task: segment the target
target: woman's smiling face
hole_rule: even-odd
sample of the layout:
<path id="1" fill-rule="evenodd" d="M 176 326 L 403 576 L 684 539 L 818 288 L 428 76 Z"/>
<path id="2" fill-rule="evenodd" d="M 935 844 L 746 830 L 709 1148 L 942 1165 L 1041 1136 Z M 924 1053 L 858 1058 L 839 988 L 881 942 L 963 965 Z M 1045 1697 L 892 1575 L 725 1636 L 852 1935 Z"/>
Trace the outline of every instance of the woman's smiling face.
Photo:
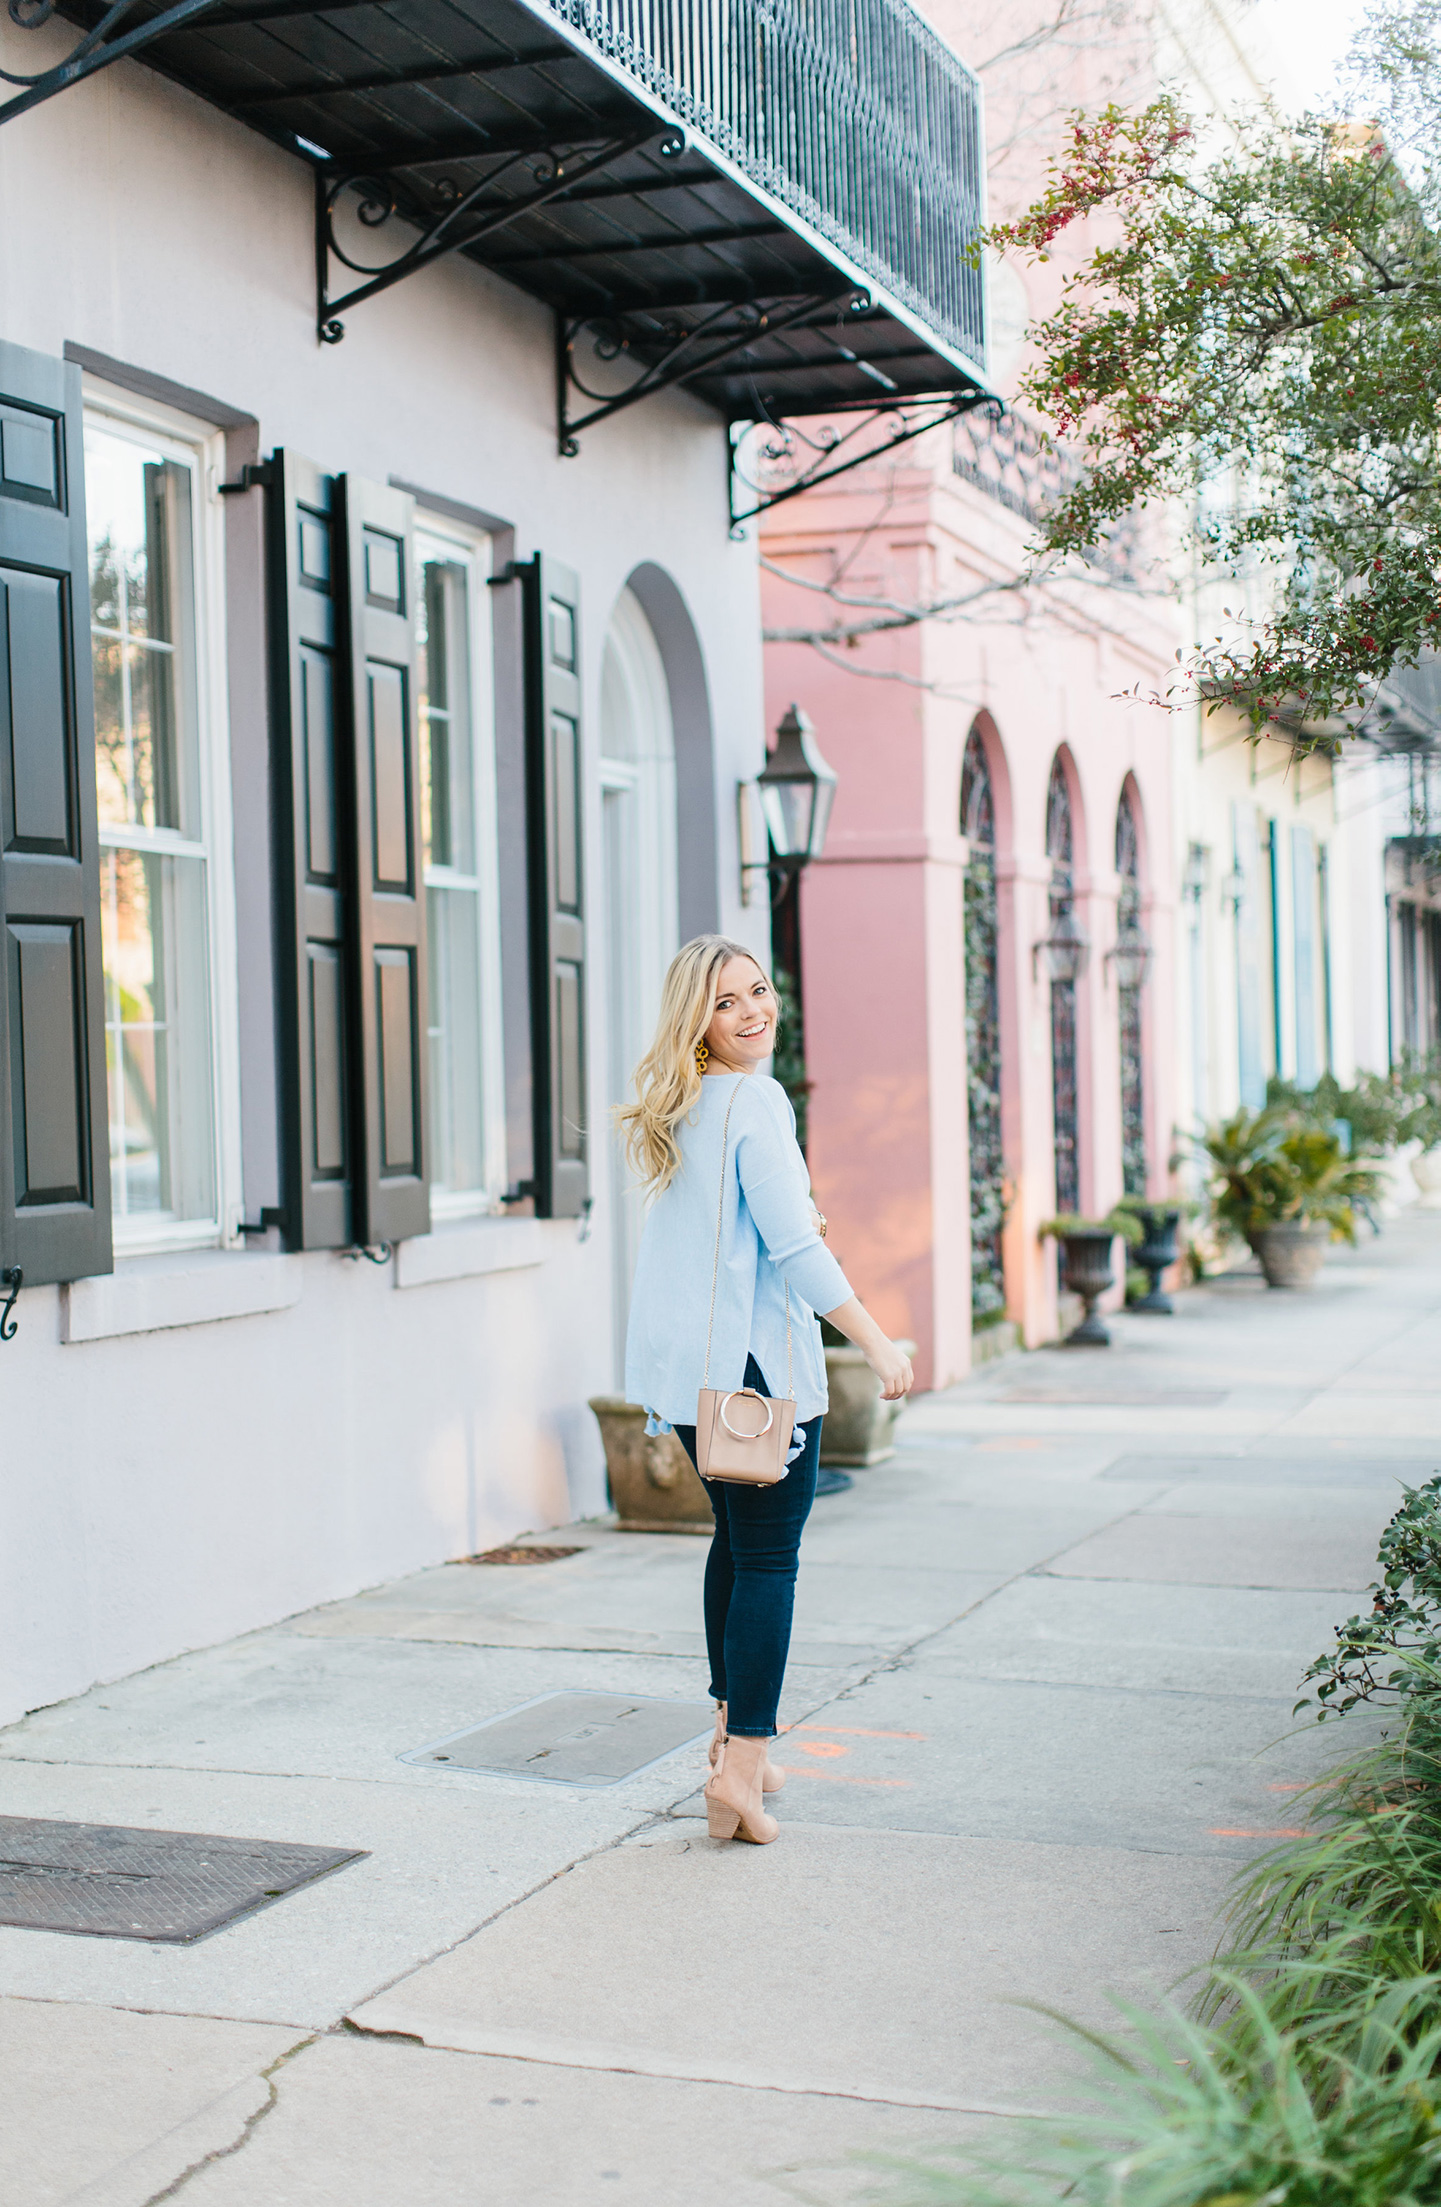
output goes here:
<path id="1" fill-rule="evenodd" d="M 721 969 L 714 1013 L 703 1038 L 710 1055 L 708 1071 L 751 1072 L 774 1052 L 777 1009 L 774 992 L 756 963 L 748 957 L 732 957 Z"/>

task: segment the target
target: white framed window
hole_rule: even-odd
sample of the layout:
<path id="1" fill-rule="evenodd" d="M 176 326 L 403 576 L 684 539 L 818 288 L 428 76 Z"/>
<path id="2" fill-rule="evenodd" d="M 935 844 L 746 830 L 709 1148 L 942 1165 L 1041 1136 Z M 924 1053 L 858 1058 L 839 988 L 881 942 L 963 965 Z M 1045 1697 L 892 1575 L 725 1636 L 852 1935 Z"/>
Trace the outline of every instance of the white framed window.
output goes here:
<path id="1" fill-rule="evenodd" d="M 85 443 L 113 1224 L 117 1253 L 233 1242 L 240 1217 L 238 1050 L 220 499 L 223 438 L 180 416 L 92 386 L 87 378 Z"/>
<path id="2" fill-rule="evenodd" d="M 497 835 L 488 578 L 492 567 L 491 539 L 422 517 L 416 530 L 419 729 L 429 964 L 429 1075 L 433 1217 L 441 1219 L 497 1209 L 506 1183 Z"/>

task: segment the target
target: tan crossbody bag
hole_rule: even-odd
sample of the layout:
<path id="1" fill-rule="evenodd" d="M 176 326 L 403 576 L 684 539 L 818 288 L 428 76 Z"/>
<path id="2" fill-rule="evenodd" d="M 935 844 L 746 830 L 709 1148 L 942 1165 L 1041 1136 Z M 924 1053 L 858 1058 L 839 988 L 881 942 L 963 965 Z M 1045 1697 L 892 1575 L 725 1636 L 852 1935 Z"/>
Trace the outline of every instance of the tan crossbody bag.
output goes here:
<path id="1" fill-rule="evenodd" d="M 728 1102 L 723 1131 L 723 1147 L 705 1367 L 697 1405 L 696 1438 L 697 1469 L 704 1479 L 758 1485 L 777 1484 L 786 1477 L 796 1410 L 794 1390 L 791 1321 L 788 1283 L 786 1293 L 788 1398 L 771 1399 L 748 1387 L 726 1392 L 709 1388 L 709 1372 L 722 1230 L 730 1116 L 739 1084 Z"/>

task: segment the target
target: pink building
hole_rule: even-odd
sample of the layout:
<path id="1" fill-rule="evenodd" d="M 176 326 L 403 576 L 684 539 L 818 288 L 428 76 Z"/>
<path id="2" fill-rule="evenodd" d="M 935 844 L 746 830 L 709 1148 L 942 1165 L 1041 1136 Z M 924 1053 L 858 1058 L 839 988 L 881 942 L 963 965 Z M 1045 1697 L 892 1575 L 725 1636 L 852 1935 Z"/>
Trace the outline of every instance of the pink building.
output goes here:
<path id="1" fill-rule="evenodd" d="M 825 854 L 800 884 L 811 1168 L 838 1255 L 882 1324 L 919 1342 L 921 1384 L 945 1385 L 970 1369 L 974 1334 L 1004 1314 L 1032 1345 L 1057 1333 L 1055 1255 L 1037 1228 L 1061 1210 L 1100 1215 L 1125 1191 L 1163 1195 L 1171 1185 L 1175 889 L 1170 716 L 1145 700 L 1163 689 L 1178 638 L 1170 600 L 1140 592 L 1121 561 L 1108 574 L 1020 587 L 1039 457 L 1023 420 L 940 429 L 900 453 L 773 509 L 764 528 L 768 707 L 772 726 L 793 698 L 803 705 L 840 780 Z M 1115 954 L 1140 926 L 1153 949 L 1144 981 L 1127 985 L 1137 960 Z M 923 606 L 952 608 L 922 621 L 844 634 Z"/>

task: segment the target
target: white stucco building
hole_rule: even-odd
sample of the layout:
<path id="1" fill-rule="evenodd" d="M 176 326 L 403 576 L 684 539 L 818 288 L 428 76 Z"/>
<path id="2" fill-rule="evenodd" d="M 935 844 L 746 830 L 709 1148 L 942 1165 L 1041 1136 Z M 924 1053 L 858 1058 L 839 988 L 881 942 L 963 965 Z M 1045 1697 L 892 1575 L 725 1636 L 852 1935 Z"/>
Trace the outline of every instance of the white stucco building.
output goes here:
<path id="1" fill-rule="evenodd" d="M 143 2 L 104 46 L 76 45 L 99 9 L 27 7 L 0 20 L 3 67 L 42 79 L 0 106 L 0 578 L 6 605 L 0 873 L 0 1268 L 23 1276 L 0 1345 L 0 1719 L 378 1580 L 604 1506 L 604 1464 L 586 1398 L 613 1386 L 634 1237 L 606 1119 L 648 1030 L 663 964 L 680 939 L 717 924 L 764 947 L 765 906 L 741 905 L 736 790 L 764 761 L 755 542 L 730 526 L 728 421 L 978 389 L 980 283 L 959 252 L 979 206 L 979 104 L 968 72 L 916 16 L 868 1 L 860 47 L 782 8 L 760 77 L 746 79 L 740 8 L 694 36 L 626 7 L 478 0 L 450 9 Z"/>

